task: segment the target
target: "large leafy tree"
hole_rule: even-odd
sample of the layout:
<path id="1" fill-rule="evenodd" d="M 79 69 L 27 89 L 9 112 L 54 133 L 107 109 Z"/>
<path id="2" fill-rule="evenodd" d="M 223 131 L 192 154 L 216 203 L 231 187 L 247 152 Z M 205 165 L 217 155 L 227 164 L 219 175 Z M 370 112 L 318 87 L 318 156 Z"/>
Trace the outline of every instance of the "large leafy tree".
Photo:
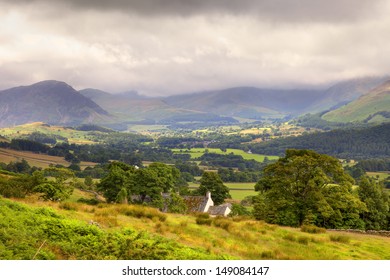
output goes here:
<path id="1" fill-rule="evenodd" d="M 177 168 L 159 162 L 155 162 L 155 163 L 150 164 L 148 168 L 155 171 L 159 179 L 159 187 L 161 187 L 162 188 L 164 192 L 168 192 L 174 188 L 180 177 L 180 172 Z"/>
<path id="2" fill-rule="evenodd" d="M 107 175 L 102 178 L 100 182 L 97 186 L 98 191 L 102 192 L 104 197 L 106 198 L 107 202 L 117 202 L 119 192 L 123 189 L 127 190 L 126 193 L 128 194 L 130 189 L 132 186 L 133 181 L 130 179 L 135 172 L 135 167 L 119 162 L 113 162 L 108 167 L 109 171 Z"/>
<path id="3" fill-rule="evenodd" d="M 137 169 L 135 167 L 119 162 L 114 162 L 109 165 L 109 172 L 101 181 L 97 186 L 98 190 L 102 192 L 108 202 L 126 202 L 124 195 L 127 194 L 127 201 L 131 201 L 131 195 L 139 195 L 142 202 L 146 202 L 146 198 L 150 198 L 152 206 L 162 207 L 162 200 L 161 193 L 171 191 L 175 186 L 177 181 L 180 176 L 180 172 L 175 168 L 161 163 L 152 163 L 149 167 Z"/>
<path id="4" fill-rule="evenodd" d="M 200 185 L 198 189 L 197 189 L 195 193 L 201 195 L 206 195 L 207 191 L 211 192 L 211 195 L 212 199 L 216 205 L 222 204 L 226 198 L 231 198 L 228 187 L 223 184 L 223 182 L 218 174 L 219 173 L 211 172 L 204 172 L 200 181 Z"/>
<path id="5" fill-rule="evenodd" d="M 384 229 L 388 229 L 388 220 L 390 216 L 389 209 L 389 199 L 388 195 L 385 191 L 382 184 L 376 180 L 365 176 L 361 178 L 358 190 L 359 198 L 365 203 L 367 207 L 367 211 L 362 213 L 362 218 L 366 225 L 366 229 L 377 230 Z"/>
<path id="6" fill-rule="evenodd" d="M 352 192 L 352 186 L 353 180 L 349 175 L 345 173 L 341 165 L 337 159 L 308 150 L 296 150 L 292 149 L 286 151 L 286 156 L 280 159 L 276 162 L 267 166 L 264 170 L 263 176 L 255 186 L 255 190 L 260 191 L 259 197 L 256 200 L 254 211 L 255 216 L 259 219 L 263 219 L 269 222 L 285 225 L 298 226 L 304 223 L 309 223 L 327 227 L 343 227 L 343 226 L 359 228 L 364 227 L 359 217 L 359 213 L 364 210 L 364 205 Z"/>
<path id="7" fill-rule="evenodd" d="M 44 170 L 45 175 L 53 177 L 53 180 L 46 180 L 42 182 L 42 178 L 43 174 L 39 172 L 33 174 L 32 179 L 37 182 L 41 181 L 42 183 L 34 187 L 33 191 L 37 192 L 42 194 L 41 197 L 46 200 L 60 201 L 69 198 L 73 192 L 76 181 L 75 175 L 71 170 L 64 168 L 59 168 L 51 167 Z"/>

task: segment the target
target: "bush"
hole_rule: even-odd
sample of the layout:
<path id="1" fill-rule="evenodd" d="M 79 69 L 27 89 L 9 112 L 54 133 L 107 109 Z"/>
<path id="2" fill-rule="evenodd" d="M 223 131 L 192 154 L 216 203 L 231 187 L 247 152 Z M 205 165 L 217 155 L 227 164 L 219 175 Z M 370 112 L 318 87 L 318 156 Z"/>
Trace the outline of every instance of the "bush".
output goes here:
<path id="1" fill-rule="evenodd" d="M 196 219 L 196 223 L 199 225 L 209 225 L 209 227 L 212 223 L 212 220 L 209 215 L 208 213 L 200 213 L 195 216 L 197 216 Z"/>
<path id="2" fill-rule="evenodd" d="M 59 208 L 62 209 L 67 210 L 71 210 L 75 211 L 79 209 L 78 208 L 76 204 L 71 202 L 62 202 L 61 204 L 60 202 Z"/>
<path id="3" fill-rule="evenodd" d="M 309 243 L 310 240 L 311 239 L 305 236 L 299 236 L 297 240 L 298 242 L 298 243 L 306 245 Z"/>
<path id="4" fill-rule="evenodd" d="M 301 230 L 303 232 L 311 233 L 315 234 L 324 233 L 326 232 L 326 229 L 325 228 L 321 228 L 314 225 L 302 225 Z"/>
<path id="5" fill-rule="evenodd" d="M 230 228 L 233 224 L 233 222 L 225 218 L 216 218 L 215 220 L 214 218 L 213 224 L 217 227 L 221 228 L 227 231 L 229 231 Z"/>
<path id="6" fill-rule="evenodd" d="M 156 219 L 162 222 L 166 221 L 167 217 L 166 215 L 162 213 L 158 210 L 154 208 L 147 207 L 138 205 L 125 205 L 118 208 L 119 213 L 129 216 L 137 218 L 147 218 L 151 220 L 155 220 Z"/>
<path id="7" fill-rule="evenodd" d="M 84 203 L 90 205 L 97 205 L 101 202 L 100 201 L 94 198 L 88 199 L 85 198 L 81 198 L 77 200 L 77 202 L 82 203 Z"/>
<path id="8" fill-rule="evenodd" d="M 289 233 L 287 235 L 283 236 L 284 241 L 285 240 L 292 241 L 296 241 L 296 238 L 293 234 Z"/>
<path id="9" fill-rule="evenodd" d="M 345 243 L 349 243 L 350 239 L 350 237 L 345 235 L 330 235 L 330 239 L 332 242 Z"/>

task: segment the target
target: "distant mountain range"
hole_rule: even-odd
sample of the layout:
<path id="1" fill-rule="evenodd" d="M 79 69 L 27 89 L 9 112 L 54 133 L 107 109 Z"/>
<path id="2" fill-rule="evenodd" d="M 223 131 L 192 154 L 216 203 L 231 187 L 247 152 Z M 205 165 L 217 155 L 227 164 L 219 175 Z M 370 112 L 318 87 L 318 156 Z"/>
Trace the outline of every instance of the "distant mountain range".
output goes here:
<path id="1" fill-rule="evenodd" d="M 50 124 L 60 124 L 69 125 L 83 123 L 89 123 L 106 121 L 110 118 L 109 113 L 102 108 L 90 99 L 85 97 L 66 83 L 57 81 L 44 81 L 28 86 L 22 86 L 0 91 L 0 127 L 17 125 L 32 122 L 44 122 Z"/>
<path id="2" fill-rule="evenodd" d="M 382 122 L 389 120 L 390 109 L 389 102 L 390 82 L 389 77 L 370 77 L 340 82 L 326 89 L 266 89 L 251 87 L 240 87 L 178 95 L 162 98 L 153 98 L 142 96 L 134 91 L 114 95 L 97 89 L 86 89 L 77 91 L 65 83 L 58 81 L 44 81 L 28 86 L 22 86 L 0 91 L 0 127 L 9 126 L 38 121 L 53 124 L 75 125 L 83 123 L 114 124 L 144 123 L 149 124 L 168 124 L 180 122 L 196 122 L 209 123 L 234 122 L 247 119 L 257 120 L 291 118 L 307 113 L 315 113 L 328 110 L 323 116 L 325 120 L 341 122 L 360 121 Z"/>

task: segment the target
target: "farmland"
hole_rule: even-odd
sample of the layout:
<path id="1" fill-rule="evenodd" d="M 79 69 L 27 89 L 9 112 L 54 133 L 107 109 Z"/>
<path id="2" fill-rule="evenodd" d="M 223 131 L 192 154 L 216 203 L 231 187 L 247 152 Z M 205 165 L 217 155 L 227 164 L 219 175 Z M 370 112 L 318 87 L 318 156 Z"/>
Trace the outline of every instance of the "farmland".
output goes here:
<path id="1" fill-rule="evenodd" d="M 0 162 L 9 163 L 13 161 L 19 161 L 23 159 L 27 161 L 30 166 L 34 166 L 42 168 L 46 168 L 52 165 L 57 165 L 69 166 L 70 163 L 68 162 L 62 157 L 53 156 L 25 151 L 18 151 L 7 149 L 0 148 Z M 83 169 L 88 166 L 93 166 L 97 163 L 87 162 L 80 162 L 80 168 Z"/>
<path id="2" fill-rule="evenodd" d="M 213 148 L 193 148 L 191 149 L 172 149 L 173 152 L 179 154 L 189 154 L 191 157 L 191 159 L 196 159 L 202 156 L 205 152 L 211 153 L 215 153 L 225 155 L 231 154 L 238 155 L 242 156 L 245 160 L 255 160 L 259 162 L 263 162 L 266 157 L 270 160 L 274 160 L 279 158 L 276 156 L 271 156 L 256 154 L 246 152 L 242 150 L 236 149 L 226 149 L 226 151 L 222 151 L 221 149 Z"/>

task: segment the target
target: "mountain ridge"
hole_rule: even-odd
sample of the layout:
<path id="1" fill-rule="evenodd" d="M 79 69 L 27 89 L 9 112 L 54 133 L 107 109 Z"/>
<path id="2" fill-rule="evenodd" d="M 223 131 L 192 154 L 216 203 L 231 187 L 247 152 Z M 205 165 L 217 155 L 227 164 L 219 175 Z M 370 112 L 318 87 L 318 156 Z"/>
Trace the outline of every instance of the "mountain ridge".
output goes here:
<path id="1" fill-rule="evenodd" d="M 11 126 L 31 122 L 41 121 L 50 124 L 69 124 L 88 123 L 108 119 L 110 118 L 110 114 L 90 99 L 85 97 L 65 82 L 53 80 L 46 80 L 31 85 L 16 87 L 0 91 L 0 126 Z"/>

